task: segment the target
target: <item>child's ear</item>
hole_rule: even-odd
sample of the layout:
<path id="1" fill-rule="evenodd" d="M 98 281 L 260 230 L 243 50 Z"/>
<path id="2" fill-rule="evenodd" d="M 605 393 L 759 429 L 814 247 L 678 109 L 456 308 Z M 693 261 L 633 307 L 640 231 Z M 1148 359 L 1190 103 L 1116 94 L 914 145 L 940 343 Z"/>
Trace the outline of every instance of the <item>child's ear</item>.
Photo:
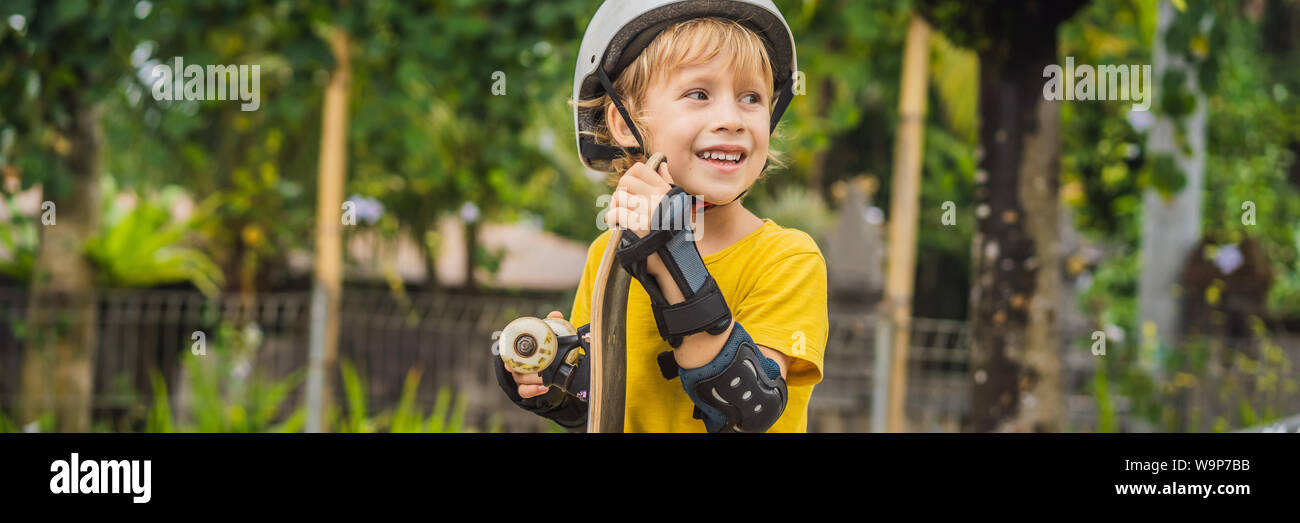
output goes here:
<path id="1" fill-rule="evenodd" d="M 613 103 L 606 104 L 606 121 L 611 134 L 618 145 L 625 147 L 639 147 L 639 144 L 621 114 Z"/>

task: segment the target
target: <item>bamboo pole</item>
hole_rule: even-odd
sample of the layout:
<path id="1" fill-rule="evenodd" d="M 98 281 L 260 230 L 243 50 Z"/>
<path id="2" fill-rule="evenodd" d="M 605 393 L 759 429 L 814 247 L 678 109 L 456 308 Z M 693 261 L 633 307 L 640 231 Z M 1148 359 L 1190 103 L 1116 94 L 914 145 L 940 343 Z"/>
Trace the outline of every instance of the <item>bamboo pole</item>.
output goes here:
<path id="1" fill-rule="evenodd" d="M 915 12 L 911 17 L 905 46 L 900 98 L 900 117 L 896 136 L 894 169 L 892 175 L 888 260 L 882 316 L 888 318 L 888 334 L 892 334 L 890 357 L 888 428 L 890 432 L 906 431 L 904 412 L 906 389 L 906 375 L 915 266 L 920 174 L 922 155 L 924 119 L 926 104 L 929 49 L 928 42 L 929 28 Z"/>
<path id="2" fill-rule="evenodd" d="M 342 229 L 341 210 L 345 183 L 347 112 L 350 71 L 349 36 L 343 29 L 333 28 L 329 36 L 329 43 L 336 61 L 324 98 L 318 174 L 318 197 L 316 243 L 308 368 L 306 431 L 323 432 L 326 417 L 331 409 L 332 392 L 331 377 L 337 359 L 342 272 Z"/>

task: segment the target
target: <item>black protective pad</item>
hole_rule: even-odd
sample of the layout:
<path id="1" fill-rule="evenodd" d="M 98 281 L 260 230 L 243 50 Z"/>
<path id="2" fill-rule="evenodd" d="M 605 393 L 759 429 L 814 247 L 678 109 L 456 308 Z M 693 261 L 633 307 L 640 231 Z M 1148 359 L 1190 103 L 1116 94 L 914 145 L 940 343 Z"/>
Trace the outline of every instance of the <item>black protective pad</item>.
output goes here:
<path id="1" fill-rule="evenodd" d="M 695 388 L 696 397 L 725 414 L 728 423 L 721 431 L 752 432 L 763 432 L 773 425 L 784 411 L 787 391 L 783 378 L 772 379 L 763 372 L 759 354 L 749 344 L 741 347 L 736 359 L 718 376 L 700 381 Z"/>
<path id="2" fill-rule="evenodd" d="M 625 231 L 616 253 L 619 263 L 642 284 L 652 302 L 652 309 L 660 336 L 675 348 L 680 346 L 685 336 L 704 331 L 716 335 L 724 332 L 731 323 L 731 313 L 719 288 L 707 270 L 695 245 L 689 221 L 690 213 L 694 210 L 695 199 L 681 188 L 674 186 L 663 198 L 654 212 L 651 228 L 644 237 L 639 237 L 629 231 Z M 685 299 L 682 303 L 669 304 L 656 278 L 648 272 L 647 257 L 657 254 Z"/>
<path id="3" fill-rule="evenodd" d="M 518 386 L 500 358 L 496 356 L 490 360 L 494 366 L 498 383 L 505 392 L 510 400 L 522 409 L 552 420 L 571 431 L 576 431 L 586 426 L 588 403 L 566 392 L 559 387 L 553 387 L 545 394 L 529 398 L 522 398 L 518 393 Z"/>
<path id="4" fill-rule="evenodd" d="M 498 354 L 491 358 L 499 386 L 504 390 L 510 400 L 524 410 L 552 420 L 571 431 L 578 431 L 586 426 L 588 405 L 587 401 L 590 378 L 589 362 L 586 356 L 580 357 L 576 366 L 566 364 L 565 359 L 569 352 L 580 348 L 587 349 L 586 344 L 581 342 L 581 337 L 589 331 L 590 325 L 578 327 L 576 336 L 561 336 L 558 341 L 559 349 L 555 360 L 539 374 L 544 383 L 552 387 L 546 394 L 529 398 L 522 398 L 518 393 L 518 385 Z"/>
<path id="5" fill-rule="evenodd" d="M 679 369 L 678 373 L 688 394 L 699 410 L 709 432 L 764 432 L 781 417 L 788 399 L 787 385 L 776 363 L 759 352 L 752 339 L 739 323 L 734 323 L 734 328 L 722 350 L 712 362 L 696 369 Z"/>

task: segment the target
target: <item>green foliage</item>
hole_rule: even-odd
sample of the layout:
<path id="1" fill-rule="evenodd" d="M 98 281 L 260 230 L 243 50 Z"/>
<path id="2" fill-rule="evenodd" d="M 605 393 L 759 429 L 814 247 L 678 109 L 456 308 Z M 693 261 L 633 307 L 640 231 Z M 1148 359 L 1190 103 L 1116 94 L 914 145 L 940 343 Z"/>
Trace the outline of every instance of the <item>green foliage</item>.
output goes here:
<path id="1" fill-rule="evenodd" d="M 1146 420 L 1165 430 L 1228 430 L 1269 419 L 1269 405 L 1277 405 L 1278 397 L 1252 392 L 1255 379 L 1285 390 L 1285 379 L 1273 379 L 1258 358 L 1237 353 L 1246 360 L 1233 360 L 1221 340 L 1191 339 L 1169 347 L 1158 347 L 1138 324 L 1136 297 L 1140 270 L 1177 270 L 1139 267 L 1137 251 L 1141 241 L 1142 191 L 1151 186 L 1167 196 L 1185 189 L 1186 177 L 1170 156 L 1147 154 L 1145 125 L 1135 125 L 1152 114 L 1131 113 L 1127 103 L 1063 103 L 1062 138 L 1062 194 L 1082 235 L 1111 254 L 1094 267 L 1081 267 L 1079 304 L 1085 316 L 1098 328 L 1113 326 L 1123 333 L 1123 341 L 1110 340 L 1107 356 L 1099 363 L 1093 389 L 1101 413 L 1098 430 L 1115 430 L 1113 395 L 1128 399 L 1130 420 Z M 1262 50 L 1260 22 L 1252 21 L 1238 2 L 1197 2 L 1179 11 L 1164 41 L 1173 57 L 1189 63 L 1208 102 L 1205 147 L 1204 194 L 1203 234 L 1224 243 L 1236 243 L 1249 236 L 1262 242 L 1276 275 L 1270 298 L 1270 313 L 1285 315 L 1300 313 L 1300 302 L 1286 298 L 1298 288 L 1296 254 L 1300 248 L 1295 224 L 1300 223 L 1300 196 L 1285 172 L 1295 161 L 1287 146 L 1297 141 L 1297 105 L 1286 97 L 1259 96 L 1271 86 L 1295 81 L 1279 55 Z M 1061 30 L 1061 56 L 1073 56 L 1078 64 L 1151 64 L 1157 3 L 1144 1 L 1094 0 Z M 1194 98 L 1182 85 L 1182 77 L 1156 78 L 1162 102 L 1152 110 L 1179 118 L 1192 113 Z M 1161 354 L 1168 374 L 1162 382 L 1140 361 L 1144 352 Z M 1244 370 L 1223 381 L 1211 384 L 1208 369 L 1239 364 Z M 1254 224 L 1242 223 L 1242 202 L 1253 201 L 1257 214 Z M 1253 342 L 1265 346 L 1271 343 L 1268 332 L 1258 331 Z M 1191 146 L 1181 130 L 1177 134 L 1179 147 Z"/>
<path id="2" fill-rule="evenodd" d="M 154 403 L 149 412 L 146 424 L 146 431 L 152 433 L 172 433 L 176 431 L 171 411 L 169 398 L 165 382 L 161 374 L 156 370 L 151 370 L 150 375 L 154 396 Z"/>
<path id="3" fill-rule="evenodd" d="M 1187 179 L 1183 172 L 1177 165 L 1173 157 L 1167 154 L 1158 154 L 1151 158 L 1148 185 L 1159 191 L 1163 197 L 1169 198 L 1185 189 Z"/>
<path id="4" fill-rule="evenodd" d="M 434 405 L 427 416 L 422 415 L 422 407 L 415 401 L 422 372 L 419 368 L 412 368 L 404 379 L 402 393 L 395 408 L 377 413 L 373 416 L 367 416 L 367 398 L 365 381 L 350 362 L 344 361 L 340 366 L 347 407 L 346 416 L 336 411 L 332 417 L 331 427 L 340 432 L 443 433 L 477 432 L 477 430 L 466 425 L 465 418 L 468 405 L 466 397 L 462 395 L 454 395 L 450 387 L 445 385 L 439 388 Z M 495 416 L 489 423 L 491 432 L 500 432 L 500 421 Z"/>
<path id="5" fill-rule="evenodd" d="M 342 383 L 345 394 L 347 409 L 347 417 L 339 420 L 338 431 L 346 433 L 368 433 L 376 431 L 374 425 L 366 415 L 366 393 L 363 378 L 360 377 L 355 368 L 348 360 L 344 359 L 340 364 Z"/>
<path id="6" fill-rule="evenodd" d="M 172 219 L 171 208 L 183 194 L 182 188 L 172 186 L 164 188 L 155 196 L 134 192 L 136 204 L 128 210 L 122 210 L 117 204 L 118 191 L 113 176 L 106 175 L 101 178 L 104 209 L 100 232 L 87 241 L 86 253 L 97 264 L 100 283 L 107 286 L 145 287 L 188 280 L 210 297 L 216 295 L 223 278 L 221 271 L 206 254 L 196 248 L 184 246 L 201 223 L 208 219 L 218 201 L 211 198 L 197 208 L 188 219 L 180 221 Z"/>
<path id="7" fill-rule="evenodd" d="M 42 433 L 53 432 L 55 428 L 54 412 L 46 412 L 41 414 L 37 419 L 25 426 L 20 424 L 21 423 L 16 416 L 7 416 L 3 409 L 0 409 L 0 433 L 16 433 L 31 430 L 35 432 Z"/>
<path id="8" fill-rule="evenodd" d="M 1300 277 L 1300 244 L 1296 236 L 1300 229 L 1300 192 L 1296 153 L 1300 151 L 1300 97 L 1267 96 L 1278 87 L 1288 91 L 1300 88 L 1300 79 L 1288 57 L 1269 53 L 1260 30 L 1264 22 L 1256 23 L 1236 11 L 1217 7 L 1212 41 L 1220 42 L 1212 54 L 1217 56 L 1217 83 L 1208 100 L 1211 124 L 1207 126 L 1203 229 L 1206 235 L 1223 243 L 1236 243 L 1248 236 L 1261 242 L 1277 283 L 1270 290 L 1269 313 L 1284 317 L 1300 317 L 1300 309 L 1294 300 L 1287 298 L 1291 282 Z M 1253 224 L 1242 223 L 1243 202 L 1253 202 L 1256 216 Z"/>
<path id="9" fill-rule="evenodd" d="M 802 231 L 817 239 L 821 238 L 833 223 L 834 218 L 823 199 L 818 194 L 796 185 L 789 185 L 781 188 L 774 198 L 765 201 L 754 209 L 755 214 L 763 218 L 769 218 L 781 226 L 794 228 Z"/>
<path id="10" fill-rule="evenodd" d="M 127 57 L 140 35 L 133 10 L 111 1 L 49 2 L 17 0 L 0 6 L 0 46 L 0 114 L 0 135 L 8 136 L 0 151 L 0 169 L 12 167 L 19 175 L 22 189 L 43 183 L 47 197 L 70 193 L 72 180 L 66 169 L 66 160 L 75 151 L 70 151 L 71 133 L 83 113 L 118 87 L 117 80 L 130 74 L 131 66 Z M 22 29 L 15 29 L 9 21 L 22 19 Z"/>
<path id="11" fill-rule="evenodd" d="M 1270 311 L 1300 311 L 1300 263 L 1293 263 L 1289 266 L 1284 262 L 1277 264 L 1285 268 L 1277 276 L 1271 288 L 1268 298 L 1268 307 Z M 1300 229 L 1294 232 L 1294 242 L 1291 246 L 1296 252 L 1300 252 Z"/>
<path id="12" fill-rule="evenodd" d="M 21 429 L 15 421 L 11 421 L 9 417 L 5 415 L 4 409 L 0 409 L 0 433 L 15 433 L 20 431 Z"/>
<path id="13" fill-rule="evenodd" d="M 520 2 L 496 0 L 474 3 L 446 2 L 418 5 L 401 2 L 373 2 L 360 10 L 355 29 L 358 53 L 355 62 L 353 119 L 350 185 L 358 193 L 379 199 L 421 246 L 439 218 L 472 201 L 481 211 L 485 221 L 509 221 L 528 216 L 540 217 L 546 229 L 585 242 L 597 235 L 595 197 L 609 190 L 585 175 L 571 143 L 571 116 L 567 98 L 582 24 L 599 2 Z M 474 49 L 475 60 L 465 60 L 463 49 Z"/>
<path id="14" fill-rule="evenodd" d="M 766 198 L 775 198 L 786 185 L 803 185 L 826 196 L 833 183 L 866 173 L 879 175 L 891 172 L 893 145 L 892 131 L 897 121 L 898 79 L 901 73 L 901 54 L 910 12 L 907 2 L 891 0 L 872 2 L 835 0 L 815 2 L 777 1 L 798 43 L 798 67 L 805 74 L 804 94 L 795 97 L 773 138 L 772 148 L 785 154 L 787 169 L 772 169 L 747 199 L 760 206 Z"/>
<path id="15" fill-rule="evenodd" d="M 156 372 L 153 376 L 154 404 L 147 419 L 146 432 L 221 432 L 225 433 L 297 431 L 301 428 L 301 417 L 296 413 L 281 421 L 282 416 L 305 374 L 300 370 L 279 379 L 271 379 L 258 370 L 251 370 L 259 340 L 247 326 L 242 333 L 229 325 L 222 325 L 213 340 L 206 344 L 206 354 L 185 353 L 182 361 L 184 391 L 183 398 L 177 398 L 180 407 L 173 413 L 165 382 Z"/>
<path id="16" fill-rule="evenodd" d="M 1132 104 L 1120 102 L 1062 103 L 1061 193 L 1082 233 L 1094 240 L 1102 240 L 1136 250 L 1140 233 L 1141 199 L 1142 184 L 1139 179 L 1144 160 L 1145 140 L 1129 120 L 1147 116 L 1151 113 L 1131 113 Z M 1078 64 L 1116 65 L 1121 64 L 1147 64 L 1151 62 L 1150 36 L 1144 28 L 1146 18 L 1155 16 L 1151 3 L 1120 0 L 1098 0 L 1092 2 L 1060 30 L 1060 57 L 1073 56 Z M 1173 188 L 1177 183 L 1173 175 L 1162 177 L 1157 186 Z"/>
<path id="17" fill-rule="evenodd" d="M 503 262 L 508 252 L 505 248 L 490 249 L 481 244 L 475 245 L 476 253 L 474 259 L 478 268 L 482 268 L 490 275 L 494 276 L 498 273 Z"/>
<path id="18" fill-rule="evenodd" d="M 0 225 L 0 273 L 18 281 L 26 281 L 30 279 L 37 255 L 38 237 L 38 218 L 30 218 L 19 214 L 16 209 L 18 203 L 16 195 L 0 195 L 1 203 L 8 213 L 7 222 Z"/>
<path id="19" fill-rule="evenodd" d="M 120 191 L 112 175 L 104 175 L 100 179 L 103 206 L 99 221 L 100 229 L 86 241 L 85 254 L 97 264 L 100 285 L 115 287 L 144 287 L 187 281 L 206 294 L 215 295 L 223 279 L 222 272 L 205 253 L 192 245 L 200 225 L 209 219 L 218 201 L 212 197 L 196 208 L 187 220 L 174 220 L 171 210 L 183 195 L 183 190 L 175 186 L 165 187 L 156 192 Z M 16 195 L 5 198 L 4 205 L 9 211 L 8 221 L 0 229 L 0 273 L 19 281 L 30 281 L 39 242 L 39 217 L 27 217 L 16 212 Z M 125 208 L 117 204 L 120 194 L 129 194 L 135 203 Z"/>
<path id="20" fill-rule="evenodd" d="M 305 427 L 306 411 L 302 406 L 291 407 L 301 395 L 305 372 L 301 369 L 281 378 L 272 378 L 251 367 L 256 351 L 257 338 L 226 325 L 218 329 L 217 338 L 206 346 L 207 355 L 185 354 L 183 364 L 183 397 L 172 397 L 161 374 L 151 373 L 154 400 L 146 415 L 145 432 L 206 432 L 231 433 L 254 432 L 301 432 Z M 339 367 L 345 405 L 334 409 L 327 418 L 327 431 L 349 433 L 404 432 L 434 433 L 477 432 L 465 422 L 467 399 L 462 395 L 454 395 L 448 386 L 440 388 L 433 407 L 426 417 L 416 398 L 421 372 L 415 367 L 407 374 L 401 397 L 395 408 L 372 414 L 368 411 L 369 402 L 366 381 L 353 364 L 345 359 Z M 489 421 L 489 431 L 500 432 L 500 419 L 495 417 Z M 0 431 L 8 427 L 6 418 L 0 417 Z"/>
<path id="21" fill-rule="evenodd" d="M 975 143 L 978 128 L 978 89 L 971 89 L 971 83 L 979 78 L 978 72 L 979 62 L 974 53 L 953 44 L 940 32 L 932 32 L 931 39 L 930 79 L 941 103 L 938 107 L 944 116 L 947 126 L 956 137 L 963 138 L 965 143 Z"/>
<path id="22" fill-rule="evenodd" d="M 1105 365 L 1098 365 L 1094 374 L 1092 391 L 1096 400 L 1098 414 L 1096 432 L 1101 433 L 1111 433 L 1116 432 L 1117 424 L 1114 400 L 1110 393 Z"/>
<path id="23" fill-rule="evenodd" d="M 130 58 L 147 67 L 155 63 L 172 64 L 176 56 L 190 64 L 254 64 L 260 66 L 260 109 L 246 113 L 237 101 L 157 101 L 145 74 L 123 80 L 124 88 L 105 103 L 106 169 L 128 175 L 123 184 L 151 186 L 178 184 L 195 196 L 217 201 L 197 230 L 207 253 L 228 277 L 225 287 L 251 292 L 270 285 L 272 274 L 280 273 L 292 248 L 309 248 L 314 214 L 314 188 L 319 149 L 320 108 L 326 71 L 334 61 L 316 26 L 330 20 L 331 12 L 318 6 L 264 2 L 211 1 L 158 3 L 139 23 L 143 35 Z"/>

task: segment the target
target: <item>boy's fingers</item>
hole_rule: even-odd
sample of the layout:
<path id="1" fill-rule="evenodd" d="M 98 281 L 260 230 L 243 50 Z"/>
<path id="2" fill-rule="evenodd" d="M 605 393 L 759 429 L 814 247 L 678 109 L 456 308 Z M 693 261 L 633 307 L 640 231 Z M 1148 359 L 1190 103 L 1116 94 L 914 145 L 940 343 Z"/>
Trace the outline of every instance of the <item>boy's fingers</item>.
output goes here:
<path id="1" fill-rule="evenodd" d="M 612 207 L 624 209 L 628 211 L 637 211 L 645 207 L 645 198 L 637 194 L 629 192 L 626 188 L 621 188 L 616 190 L 612 198 L 614 205 Z"/>
<path id="2" fill-rule="evenodd" d="M 627 209 L 619 206 L 613 206 L 605 214 L 605 221 L 607 226 L 611 228 L 616 227 L 626 227 L 627 221 Z"/>
<path id="3" fill-rule="evenodd" d="M 643 213 L 639 213 L 626 207 L 626 205 L 615 205 L 605 212 L 605 221 L 608 227 L 621 227 L 626 229 L 639 230 L 644 229 L 646 218 Z"/>
<path id="4" fill-rule="evenodd" d="M 654 208 L 658 204 L 654 200 L 660 198 L 668 189 L 668 185 L 658 178 L 654 183 L 661 186 L 657 187 L 643 180 L 636 179 L 629 182 L 625 188 L 627 192 L 621 201 L 618 201 L 618 205 L 635 211 L 639 211 L 649 214 L 649 210 Z"/>
<path id="5" fill-rule="evenodd" d="M 647 166 L 642 165 L 637 169 L 630 169 L 628 173 L 633 175 L 624 178 L 629 185 L 634 184 L 639 184 L 639 187 L 650 189 L 663 182 L 663 178 L 661 173 L 650 170 Z M 633 191 L 634 193 L 639 191 Z"/>
<path id="6" fill-rule="evenodd" d="M 512 371 L 510 371 L 516 383 L 520 385 L 542 385 L 543 381 L 537 373 L 527 374 L 522 374 Z"/>
<path id="7" fill-rule="evenodd" d="M 610 208 L 605 215 L 605 221 L 608 227 L 622 227 L 626 228 L 629 220 L 627 219 L 628 213 L 626 208 L 616 206 Z"/>
<path id="8" fill-rule="evenodd" d="M 520 385 L 518 391 L 521 398 L 530 398 L 544 394 L 549 391 L 549 387 L 541 385 Z"/>
<path id="9" fill-rule="evenodd" d="M 550 318 L 556 318 L 563 319 L 564 317 L 563 313 L 562 312 L 557 310 L 558 311 L 553 311 L 549 313 L 547 317 Z"/>
<path id="10" fill-rule="evenodd" d="M 663 179 L 667 184 L 671 185 L 675 183 L 673 179 L 668 170 L 667 162 L 662 162 L 659 167 L 659 173 Z"/>

